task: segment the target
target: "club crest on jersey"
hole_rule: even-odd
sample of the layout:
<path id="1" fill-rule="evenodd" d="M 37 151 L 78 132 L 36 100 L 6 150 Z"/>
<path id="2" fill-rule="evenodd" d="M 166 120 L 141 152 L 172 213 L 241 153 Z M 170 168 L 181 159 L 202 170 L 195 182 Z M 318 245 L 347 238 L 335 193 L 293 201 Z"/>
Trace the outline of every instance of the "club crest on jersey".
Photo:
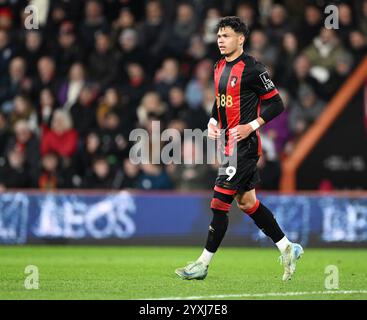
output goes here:
<path id="1" fill-rule="evenodd" d="M 231 87 L 233 88 L 236 84 L 238 79 L 237 76 L 232 76 L 230 82 Z"/>

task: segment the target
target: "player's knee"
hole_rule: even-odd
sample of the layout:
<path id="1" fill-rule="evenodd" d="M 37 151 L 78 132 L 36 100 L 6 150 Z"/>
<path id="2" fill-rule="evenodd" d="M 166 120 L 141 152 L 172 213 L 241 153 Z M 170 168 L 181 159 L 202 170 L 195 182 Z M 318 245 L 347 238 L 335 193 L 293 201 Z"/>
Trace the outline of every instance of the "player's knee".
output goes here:
<path id="1" fill-rule="evenodd" d="M 245 211 L 244 212 L 250 209 L 251 208 L 251 204 L 252 203 L 243 201 L 239 202 L 238 200 L 237 205 L 241 211 Z"/>
<path id="2" fill-rule="evenodd" d="M 240 200 L 237 201 L 237 205 L 241 211 L 242 211 L 247 214 L 251 214 L 252 213 L 256 210 L 259 205 L 259 199 L 258 201 L 255 197 L 254 199 L 250 199 Z"/>

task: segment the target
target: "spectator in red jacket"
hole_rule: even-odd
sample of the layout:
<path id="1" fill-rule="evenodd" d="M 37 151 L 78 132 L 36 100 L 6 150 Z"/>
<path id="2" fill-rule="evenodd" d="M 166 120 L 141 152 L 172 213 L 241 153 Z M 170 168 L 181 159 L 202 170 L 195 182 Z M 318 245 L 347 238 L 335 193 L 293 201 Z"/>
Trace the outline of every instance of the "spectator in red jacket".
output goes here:
<path id="1" fill-rule="evenodd" d="M 54 152 L 61 157 L 66 158 L 71 158 L 74 154 L 76 152 L 78 140 L 78 135 L 76 130 L 72 126 L 72 121 L 70 116 L 68 112 L 63 110 L 56 110 L 54 113 L 50 129 L 44 124 L 42 129 L 41 144 L 41 154 L 43 155 Z"/>

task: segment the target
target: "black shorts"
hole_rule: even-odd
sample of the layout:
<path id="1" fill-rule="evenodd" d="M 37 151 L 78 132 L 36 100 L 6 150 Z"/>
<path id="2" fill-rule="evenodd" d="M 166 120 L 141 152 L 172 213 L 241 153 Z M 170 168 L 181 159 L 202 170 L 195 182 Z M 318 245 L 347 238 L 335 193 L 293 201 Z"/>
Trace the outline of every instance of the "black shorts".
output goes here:
<path id="1" fill-rule="evenodd" d="M 238 193 L 242 193 L 254 189 L 256 185 L 260 182 L 260 176 L 258 171 L 257 164 L 259 156 L 253 156 L 251 157 L 238 157 L 235 171 L 232 169 L 228 169 L 229 166 L 235 167 L 229 163 L 221 165 L 218 171 L 218 175 L 215 182 L 215 186 L 230 191 L 228 192 L 233 194 Z M 226 174 L 230 172 L 230 175 Z"/>

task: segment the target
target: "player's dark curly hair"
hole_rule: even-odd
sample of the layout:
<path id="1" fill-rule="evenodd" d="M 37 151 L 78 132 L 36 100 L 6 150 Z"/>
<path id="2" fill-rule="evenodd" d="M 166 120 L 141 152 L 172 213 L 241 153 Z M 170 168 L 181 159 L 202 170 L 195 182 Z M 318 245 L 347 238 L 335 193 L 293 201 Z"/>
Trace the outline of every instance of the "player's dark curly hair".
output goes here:
<path id="1" fill-rule="evenodd" d="M 235 16 L 228 16 L 220 19 L 219 23 L 217 25 L 217 33 L 221 28 L 228 27 L 232 28 L 235 32 L 240 33 L 241 33 L 247 38 L 249 34 L 249 29 L 246 23 L 242 21 L 239 17 Z"/>

